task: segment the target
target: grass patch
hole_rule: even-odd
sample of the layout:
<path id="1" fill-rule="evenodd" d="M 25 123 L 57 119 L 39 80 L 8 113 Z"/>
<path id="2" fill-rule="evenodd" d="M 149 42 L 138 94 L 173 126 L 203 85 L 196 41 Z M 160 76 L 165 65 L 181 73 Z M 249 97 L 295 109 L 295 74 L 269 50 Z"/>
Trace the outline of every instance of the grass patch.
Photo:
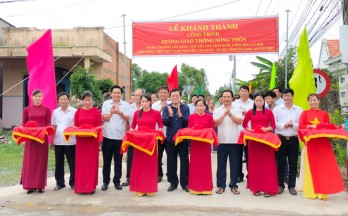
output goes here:
<path id="1" fill-rule="evenodd" d="M 0 187 L 9 186 L 19 184 L 22 167 L 23 156 L 24 150 L 24 145 L 17 145 L 12 139 L 12 137 L 6 137 L 11 140 L 11 144 L 0 144 Z M 54 157 L 54 151 L 50 150 L 49 149 L 48 170 L 48 176 L 54 176 L 54 168 L 55 164 Z M 7 134 L 9 132 L 3 132 L 1 135 Z"/>

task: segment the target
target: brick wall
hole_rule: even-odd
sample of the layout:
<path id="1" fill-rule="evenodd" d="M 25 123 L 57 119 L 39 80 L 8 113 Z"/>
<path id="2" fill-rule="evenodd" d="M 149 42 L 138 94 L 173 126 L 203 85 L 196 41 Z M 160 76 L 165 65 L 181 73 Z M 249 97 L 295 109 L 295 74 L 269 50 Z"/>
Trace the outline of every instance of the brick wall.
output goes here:
<path id="1" fill-rule="evenodd" d="M 114 40 L 108 35 L 104 32 L 103 50 L 112 56 L 112 62 L 110 63 L 103 63 L 103 77 L 112 79 L 115 83 L 121 86 L 126 86 L 126 100 L 129 100 L 130 96 L 130 91 L 131 91 L 130 87 L 131 85 L 130 81 L 131 81 L 130 77 L 131 69 L 131 59 L 127 57 L 126 79 L 126 83 L 125 81 L 124 62 L 124 54 L 119 51 L 119 43 Z"/>

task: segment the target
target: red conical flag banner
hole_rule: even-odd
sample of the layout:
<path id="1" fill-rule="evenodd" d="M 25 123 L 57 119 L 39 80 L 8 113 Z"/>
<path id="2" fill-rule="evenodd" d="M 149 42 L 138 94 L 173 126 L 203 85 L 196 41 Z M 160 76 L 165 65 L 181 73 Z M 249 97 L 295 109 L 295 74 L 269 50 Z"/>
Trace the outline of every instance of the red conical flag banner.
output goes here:
<path id="1" fill-rule="evenodd" d="M 178 77 L 177 66 L 176 64 L 168 78 L 167 79 L 167 84 L 170 91 L 175 88 L 178 88 Z"/>

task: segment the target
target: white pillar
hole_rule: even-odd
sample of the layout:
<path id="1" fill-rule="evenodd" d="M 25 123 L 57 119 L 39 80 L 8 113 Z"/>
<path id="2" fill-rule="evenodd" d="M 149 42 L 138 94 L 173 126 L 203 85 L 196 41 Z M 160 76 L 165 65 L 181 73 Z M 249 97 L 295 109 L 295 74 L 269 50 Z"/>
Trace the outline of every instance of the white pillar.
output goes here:
<path id="1" fill-rule="evenodd" d="M 90 67 L 90 58 L 89 57 L 85 57 L 84 60 L 84 68 L 86 69 Z"/>

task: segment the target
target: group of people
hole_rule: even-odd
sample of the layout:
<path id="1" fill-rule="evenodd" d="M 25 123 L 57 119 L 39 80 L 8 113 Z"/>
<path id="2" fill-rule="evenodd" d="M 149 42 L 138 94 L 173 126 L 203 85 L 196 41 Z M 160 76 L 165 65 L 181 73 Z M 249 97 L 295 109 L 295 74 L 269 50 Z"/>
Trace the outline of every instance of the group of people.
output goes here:
<path id="1" fill-rule="evenodd" d="M 296 189 L 297 163 L 299 155 L 299 144 L 298 129 L 316 128 L 317 124 L 330 124 L 328 113 L 319 109 L 320 100 L 317 94 L 308 95 L 309 110 L 304 111 L 293 103 L 294 91 L 288 88 L 283 91 L 278 87 L 263 94 L 259 92 L 250 97 L 248 86 L 241 86 L 239 90 L 239 98 L 233 101 L 233 93 L 229 90 L 222 91 L 223 105 L 216 109 L 213 114 L 215 122 L 218 128 L 219 143 L 217 158 L 218 163 L 217 172 L 217 194 L 224 193 L 226 185 L 226 162 L 228 156 L 230 161 L 230 181 L 229 186 L 233 194 L 239 194 L 237 183 L 244 180 L 244 175 L 241 168 L 243 151 L 247 159 L 247 188 L 256 196 L 260 196 L 262 192 L 266 198 L 272 196 L 284 193 L 285 172 L 288 172 L 288 190 L 291 195 L 297 195 Z M 310 145 L 304 147 L 302 153 L 304 160 L 301 166 L 300 182 L 297 184 L 297 188 L 303 191 L 306 198 L 327 200 L 327 194 L 337 193 L 344 190 L 343 181 L 332 149 L 328 138 L 323 137 L 316 141 L 312 140 Z M 246 146 L 238 145 L 237 142 L 241 129 L 254 132 L 260 131 L 264 133 L 271 132 L 276 134 L 281 142 L 279 149 L 265 144 L 264 140 L 250 139 Z M 243 127 L 238 128 L 239 124 Z"/>
<path id="2" fill-rule="evenodd" d="M 98 184 L 99 138 L 79 136 L 70 139 L 68 143 L 64 141 L 64 129 L 71 126 L 82 128 L 102 127 L 103 182 L 101 190 L 107 190 L 110 183 L 111 164 L 114 159 L 114 176 L 112 181 L 116 190 L 121 190 L 127 186 L 138 196 L 151 196 L 158 191 L 158 184 L 163 178 L 162 159 L 165 151 L 167 155 L 167 179 L 169 183 L 168 192 L 172 192 L 180 185 L 182 189 L 193 194 L 212 194 L 213 186 L 212 175 L 211 148 L 210 144 L 195 140 L 184 140 L 176 144 L 173 138 L 180 129 L 198 127 L 215 129 L 219 142 L 217 150 L 216 194 L 222 194 L 226 188 L 226 178 L 227 159 L 229 159 L 230 177 L 228 186 L 233 194 L 239 195 L 238 183 L 244 181 L 243 164 L 243 154 L 247 162 L 247 188 L 256 196 L 264 195 L 268 197 L 283 193 L 285 187 L 284 180 L 286 171 L 289 175 L 288 186 L 290 194 L 296 195 L 297 164 L 299 153 L 298 130 L 302 128 L 315 128 L 316 122 L 330 123 L 327 112 L 319 110 L 319 98 L 315 93 L 308 96 L 310 110 L 304 111 L 293 103 L 294 91 L 289 88 L 283 91 L 277 87 L 265 93 L 255 93 L 251 99 L 248 85 L 240 86 L 237 98 L 231 90 L 223 90 L 217 107 L 213 100 L 207 101 L 195 95 L 191 96 L 192 103 L 187 105 L 182 102 L 182 95 L 179 89 L 170 90 L 165 86 L 161 86 L 157 93 L 157 102 L 153 95 L 147 94 L 141 89 L 135 90 L 132 105 L 123 100 L 123 89 L 116 85 L 111 88 L 111 99 L 104 101 L 101 111 L 93 107 L 93 94 L 89 91 L 85 91 L 82 96 L 82 107 L 77 110 L 69 105 L 69 94 L 64 92 L 58 95 L 59 108 L 50 113 L 49 109 L 41 104 L 43 95 L 39 89 L 32 93 L 33 105 L 23 109 L 23 126 L 29 121 L 35 121 L 41 126 L 53 125 L 56 130 L 51 146 L 55 149 L 56 163 L 55 177 L 57 184 L 54 190 L 59 190 L 66 187 L 64 179 L 64 156 L 66 156 L 70 171 L 69 185 L 77 193 L 94 193 Z M 43 145 L 33 141 L 27 142 L 25 146 L 21 183 L 28 194 L 37 191 L 43 193 L 47 182 L 47 167 L 48 141 Z M 126 181 L 121 184 L 122 170 L 122 158 L 121 147 L 123 138 L 127 131 L 143 131 L 154 130 L 163 132 L 165 139 L 157 144 L 152 155 L 147 154 L 135 146 L 129 146 L 127 152 L 127 166 Z M 314 190 L 311 176 L 304 174 L 303 192 L 306 197 L 311 198 L 328 199 L 326 194 L 340 192 L 342 183 L 338 175 L 324 176 L 317 170 L 316 178 L 320 178 L 322 193 Z M 277 134 L 282 143 L 279 150 L 250 139 L 245 147 L 237 142 L 242 130 L 269 132 Z M 329 141 L 325 139 L 325 151 L 332 151 Z M 322 150 L 307 149 L 308 155 Z M 180 175 L 177 174 L 178 164 L 178 155 L 180 162 Z M 305 157 L 307 162 L 314 157 Z M 316 166 L 320 166 L 320 161 L 316 161 Z M 333 181 L 338 187 L 332 186 Z"/>

